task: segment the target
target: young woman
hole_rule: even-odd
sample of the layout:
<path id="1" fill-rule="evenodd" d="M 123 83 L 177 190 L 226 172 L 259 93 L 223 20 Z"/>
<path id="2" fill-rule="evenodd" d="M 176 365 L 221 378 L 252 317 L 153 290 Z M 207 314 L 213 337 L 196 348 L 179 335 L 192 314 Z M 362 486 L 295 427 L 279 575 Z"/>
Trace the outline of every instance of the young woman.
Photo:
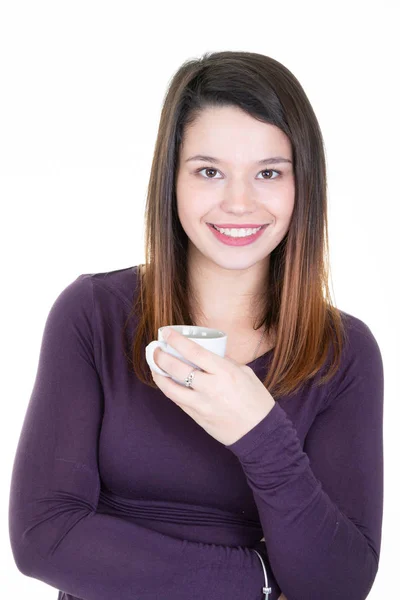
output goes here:
<path id="1" fill-rule="evenodd" d="M 373 584 L 379 564 L 383 502 L 383 366 L 379 347 L 369 327 L 361 320 L 332 306 L 328 286 L 327 197 L 323 140 L 315 114 L 299 82 L 289 70 L 272 58 L 249 52 L 218 52 L 184 63 L 171 81 L 162 111 L 149 185 L 145 219 L 145 264 L 104 273 L 82 274 L 63 290 L 52 307 L 45 326 L 38 371 L 15 458 L 10 497 L 10 540 L 19 571 L 59 589 L 59 600 L 195 600 L 250 599 L 365 600 Z M 172 329 L 167 342 L 201 369 L 193 371 L 182 361 L 157 349 L 155 363 L 183 384 L 149 370 L 144 350 L 162 325 L 198 325 L 221 329 L 228 334 L 226 356 L 218 357 Z"/>

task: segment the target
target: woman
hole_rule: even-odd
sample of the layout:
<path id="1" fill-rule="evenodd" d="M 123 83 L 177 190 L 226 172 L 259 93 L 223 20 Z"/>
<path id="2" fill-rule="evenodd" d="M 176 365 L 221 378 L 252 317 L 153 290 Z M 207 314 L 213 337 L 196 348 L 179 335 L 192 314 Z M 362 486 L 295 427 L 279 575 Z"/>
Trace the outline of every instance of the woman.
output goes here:
<path id="1" fill-rule="evenodd" d="M 184 63 L 172 80 L 164 102 L 151 172 L 145 221 L 146 264 L 105 273 L 83 274 L 62 291 L 52 307 L 45 326 L 38 371 L 15 458 L 10 496 L 10 540 L 19 571 L 59 589 L 59 600 L 210 599 L 365 600 L 376 577 L 380 552 L 383 500 L 383 367 L 379 346 L 365 322 L 332 306 L 328 289 L 326 176 L 323 141 L 315 114 L 299 82 L 282 64 L 267 56 L 243 52 L 218 52 Z M 184 385 L 149 370 L 144 350 L 162 325 L 193 324 L 221 329 L 228 334 L 226 357 L 217 357 L 173 330 L 167 342 L 202 369 L 191 371 L 184 362 L 157 349 L 154 356 L 157 364 Z"/>

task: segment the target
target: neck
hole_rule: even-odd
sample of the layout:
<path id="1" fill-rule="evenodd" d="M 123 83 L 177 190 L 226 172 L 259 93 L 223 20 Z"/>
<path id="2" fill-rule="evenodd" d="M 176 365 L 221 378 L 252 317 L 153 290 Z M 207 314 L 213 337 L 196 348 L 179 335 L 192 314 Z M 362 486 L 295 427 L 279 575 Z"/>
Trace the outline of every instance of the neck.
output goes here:
<path id="1" fill-rule="evenodd" d="M 188 264 L 188 289 L 191 311 L 196 324 L 208 323 L 206 326 L 230 329 L 234 328 L 240 331 L 247 331 L 254 327 L 259 316 L 259 307 L 265 303 L 265 289 L 266 271 L 270 263 L 261 262 L 244 269 L 228 269 L 209 261 L 202 260 L 192 261 Z"/>

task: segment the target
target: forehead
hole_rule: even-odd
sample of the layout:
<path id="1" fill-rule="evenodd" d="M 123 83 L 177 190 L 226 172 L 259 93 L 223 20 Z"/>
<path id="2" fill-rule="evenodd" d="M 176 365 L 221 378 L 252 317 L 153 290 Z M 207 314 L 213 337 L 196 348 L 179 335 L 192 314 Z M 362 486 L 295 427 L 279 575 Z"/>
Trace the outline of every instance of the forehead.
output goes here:
<path id="1" fill-rule="evenodd" d="M 186 159 L 193 154 L 208 154 L 230 162 L 254 162 L 271 153 L 282 153 L 291 159 L 291 142 L 284 132 L 274 125 L 260 121 L 237 107 L 226 106 L 224 107 L 208 107 L 201 112 L 195 122 L 186 128 L 184 135 L 182 150 L 182 158 Z"/>

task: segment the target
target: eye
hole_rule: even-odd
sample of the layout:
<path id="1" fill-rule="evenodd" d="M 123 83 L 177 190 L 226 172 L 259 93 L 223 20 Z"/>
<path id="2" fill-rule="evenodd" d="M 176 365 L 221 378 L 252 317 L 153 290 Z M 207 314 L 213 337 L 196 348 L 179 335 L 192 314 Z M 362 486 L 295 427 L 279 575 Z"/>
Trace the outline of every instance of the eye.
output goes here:
<path id="1" fill-rule="evenodd" d="M 204 167 L 197 170 L 196 169 L 196 173 L 200 173 L 203 171 L 209 171 L 218 172 L 218 170 L 211 167 Z M 279 176 L 281 173 L 281 171 L 275 170 L 264 170 L 259 173 L 275 173 Z M 274 179 L 277 177 L 267 177 L 263 179 L 270 180 Z M 203 178 L 207 179 L 215 179 L 215 177 L 210 177 L 209 178 L 208 176 Z"/>
<path id="2" fill-rule="evenodd" d="M 259 173 L 275 173 L 279 176 L 281 173 L 281 171 L 275 170 L 269 169 L 271 170 L 264 170 Z M 268 177 L 265 179 L 274 179 L 277 177 Z"/>

